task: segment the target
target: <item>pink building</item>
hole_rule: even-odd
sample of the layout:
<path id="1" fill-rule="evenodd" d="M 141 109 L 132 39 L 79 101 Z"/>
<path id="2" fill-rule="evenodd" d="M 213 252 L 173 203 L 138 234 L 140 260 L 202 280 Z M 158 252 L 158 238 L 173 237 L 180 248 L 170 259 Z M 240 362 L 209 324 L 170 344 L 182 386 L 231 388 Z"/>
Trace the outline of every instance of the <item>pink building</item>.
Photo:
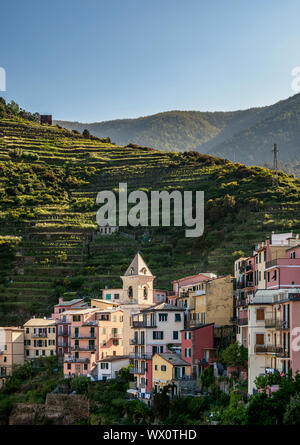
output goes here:
<path id="1" fill-rule="evenodd" d="M 78 375 L 89 375 L 92 368 L 96 365 L 96 361 L 100 358 L 98 357 L 99 343 L 99 329 L 96 314 L 99 309 L 84 309 L 80 310 L 72 310 L 65 312 L 70 321 L 70 336 L 71 340 L 70 345 L 70 353 L 64 355 L 64 373 L 65 377 L 70 377 Z"/>
<path id="2" fill-rule="evenodd" d="M 289 288 L 293 287 L 296 288 L 300 288 L 300 245 L 288 247 L 284 252 L 282 252 L 281 256 L 274 259 L 270 259 L 270 252 L 269 254 L 270 246 L 268 242 L 267 247 L 266 279 L 266 285 L 267 289 L 278 289 Z"/>
<path id="3" fill-rule="evenodd" d="M 59 298 L 59 303 L 54 306 L 54 312 L 52 315 L 52 319 L 56 321 L 56 325 L 57 327 L 56 332 L 57 336 L 56 341 L 56 353 L 58 356 L 62 356 L 66 353 L 70 353 L 70 319 L 65 314 L 66 311 L 73 309 L 81 309 L 87 306 L 83 299 L 74 299 L 69 301 L 65 301 L 61 298 Z"/>

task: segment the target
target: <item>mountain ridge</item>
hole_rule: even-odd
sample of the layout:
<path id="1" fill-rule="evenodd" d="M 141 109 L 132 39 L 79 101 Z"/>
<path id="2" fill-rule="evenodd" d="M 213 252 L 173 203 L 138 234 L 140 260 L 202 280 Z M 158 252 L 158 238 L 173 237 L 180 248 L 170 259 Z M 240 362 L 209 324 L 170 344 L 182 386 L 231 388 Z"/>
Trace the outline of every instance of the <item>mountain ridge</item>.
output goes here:
<path id="1" fill-rule="evenodd" d="M 271 165 L 272 159 L 271 151 L 274 143 L 277 143 L 280 153 L 281 167 L 290 172 L 294 172 L 292 163 L 300 164 L 300 93 L 285 99 L 281 100 L 270 106 L 254 107 L 244 110 L 206 112 L 173 110 L 135 118 L 119 119 L 100 122 L 86 123 L 66 121 L 53 121 L 67 129 L 83 131 L 86 127 L 93 135 L 100 137 L 109 137 L 115 142 L 123 145 L 134 143 L 143 146 L 150 146 L 157 149 L 169 151 L 179 151 L 194 150 L 246 164 Z"/>

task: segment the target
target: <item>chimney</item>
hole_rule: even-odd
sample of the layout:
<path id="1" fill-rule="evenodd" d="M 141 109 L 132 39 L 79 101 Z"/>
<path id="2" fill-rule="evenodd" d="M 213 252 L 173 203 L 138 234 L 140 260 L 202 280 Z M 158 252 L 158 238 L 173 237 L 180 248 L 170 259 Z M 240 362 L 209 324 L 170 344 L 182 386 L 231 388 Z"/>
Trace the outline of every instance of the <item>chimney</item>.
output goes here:
<path id="1" fill-rule="evenodd" d="M 63 302 L 63 298 L 61 296 L 59 299 L 59 304 L 62 304 Z"/>

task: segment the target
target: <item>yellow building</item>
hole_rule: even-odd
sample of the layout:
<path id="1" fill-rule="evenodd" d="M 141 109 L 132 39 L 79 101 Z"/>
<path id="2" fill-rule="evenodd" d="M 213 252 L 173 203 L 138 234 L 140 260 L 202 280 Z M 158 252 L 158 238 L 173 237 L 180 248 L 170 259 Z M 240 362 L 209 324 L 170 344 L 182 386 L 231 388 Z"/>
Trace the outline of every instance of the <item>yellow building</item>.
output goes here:
<path id="1" fill-rule="evenodd" d="M 0 327 L 0 381 L 8 376 L 12 375 L 12 370 L 13 364 L 17 364 L 21 365 L 24 364 L 24 331 L 22 328 L 14 327 Z"/>
<path id="2" fill-rule="evenodd" d="M 216 326 L 222 326 L 231 324 L 231 319 L 233 316 L 233 303 L 234 299 L 233 282 L 233 278 L 229 275 L 216 278 L 209 280 L 202 283 L 202 289 L 194 292 L 189 292 L 190 318 L 191 325 L 215 323 Z"/>
<path id="3" fill-rule="evenodd" d="M 25 361 L 45 356 L 52 356 L 56 355 L 56 323 L 53 319 L 39 318 L 33 318 L 24 323 L 24 333 L 25 355 Z"/>
<path id="4" fill-rule="evenodd" d="M 156 392 L 160 392 L 165 385 L 170 385 L 169 391 L 171 396 L 180 395 L 181 382 L 191 379 L 191 365 L 187 362 L 182 359 L 179 354 L 173 353 L 156 353 L 152 358 L 152 389 Z"/>

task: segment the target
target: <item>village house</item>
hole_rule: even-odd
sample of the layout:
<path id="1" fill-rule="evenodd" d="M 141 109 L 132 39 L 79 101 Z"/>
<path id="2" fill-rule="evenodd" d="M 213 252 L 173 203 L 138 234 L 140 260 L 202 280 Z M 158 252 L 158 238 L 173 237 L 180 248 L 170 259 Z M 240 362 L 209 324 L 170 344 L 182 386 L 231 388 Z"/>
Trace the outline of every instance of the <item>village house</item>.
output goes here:
<path id="1" fill-rule="evenodd" d="M 129 366 L 129 356 L 124 356 L 107 356 L 103 359 L 97 361 L 96 372 L 96 380 L 100 381 L 104 381 L 116 378 L 121 368 Z M 95 370 L 93 374 L 95 377 Z"/>
<path id="2" fill-rule="evenodd" d="M 191 365 L 192 375 L 198 378 L 208 366 L 212 366 L 215 360 L 214 355 L 215 351 L 214 344 L 214 323 L 190 327 L 187 327 L 181 331 L 181 357 Z"/>
<path id="3" fill-rule="evenodd" d="M 297 337 L 300 324 L 300 289 L 288 288 L 275 290 L 258 290 L 248 304 L 249 319 L 248 372 L 248 391 L 250 395 L 256 391 L 255 380 L 258 376 L 276 372 L 281 373 L 287 373 L 290 369 L 294 376 L 300 369 L 300 357 L 297 345 Z M 297 347 L 292 347 L 294 343 Z"/>
<path id="4" fill-rule="evenodd" d="M 45 318 L 33 318 L 27 321 L 24 325 L 24 334 L 25 356 L 25 361 L 28 361 L 42 357 L 56 356 L 56 323 L 54 319 L 49 319 Z"/>
<path id="5" fill-rule="evenodd" d="M 169 386 L 169 394 L 171 398 L 181 395 L 183 383 L 187 380 L 191 380 L 192 377 L 191 372 L 191 364 L 181 358 L 179 354 L 175 353 L 154 353 L 152 360 L 152 386 L 153 392 L 159 393 L 165 386 Z"/>
<path id="6" fill-rule="evenodd" d="M 165 303 L 160 303 L 149 308 L 143 309 L 137 313 L 132 315 L 132 321 L 133 337 L 131 342 L 134 350 L 130 357 L 133 361 L 134 366 L 131 371 L 134 375 L 136 382 L 136 386 L 141 395 L 145 395 L 151 391 L 152 385 L 152 363 L 151 365 L 152 356 L 156 353 L 166 353 L 174 348 L 180 348 L 181 344 L 181 331 L 184 327 L 184 309 Z"/>
<path id="7" fill-rule="evenodd" d="M 54 311 L 52 315 L 52 319 L 56 321 L 56 332 L 57 336 L 56 341 L 56 355 L 62 357 L 65 353 L 69 353 L 71 344 L 70 331 L 70 319 L 66 317 L 65 312 L 72 309 L 81 309 L 89 306 L 85 303 L 83 299 L 75 299 L 67 301 L 64 301 L 63 298 L 59 298 L 59 302 L 54 307 Z"/>
<path id="8" fill-rule="evenodd" d="M 17 364 L 21 365 L 24 364 L 24 329 L 17 327 L 1 327 L 0 330 L 0 387 L 2 386 L 3 382 L 7 377 L 12 375 L 13 364 Z"/>

